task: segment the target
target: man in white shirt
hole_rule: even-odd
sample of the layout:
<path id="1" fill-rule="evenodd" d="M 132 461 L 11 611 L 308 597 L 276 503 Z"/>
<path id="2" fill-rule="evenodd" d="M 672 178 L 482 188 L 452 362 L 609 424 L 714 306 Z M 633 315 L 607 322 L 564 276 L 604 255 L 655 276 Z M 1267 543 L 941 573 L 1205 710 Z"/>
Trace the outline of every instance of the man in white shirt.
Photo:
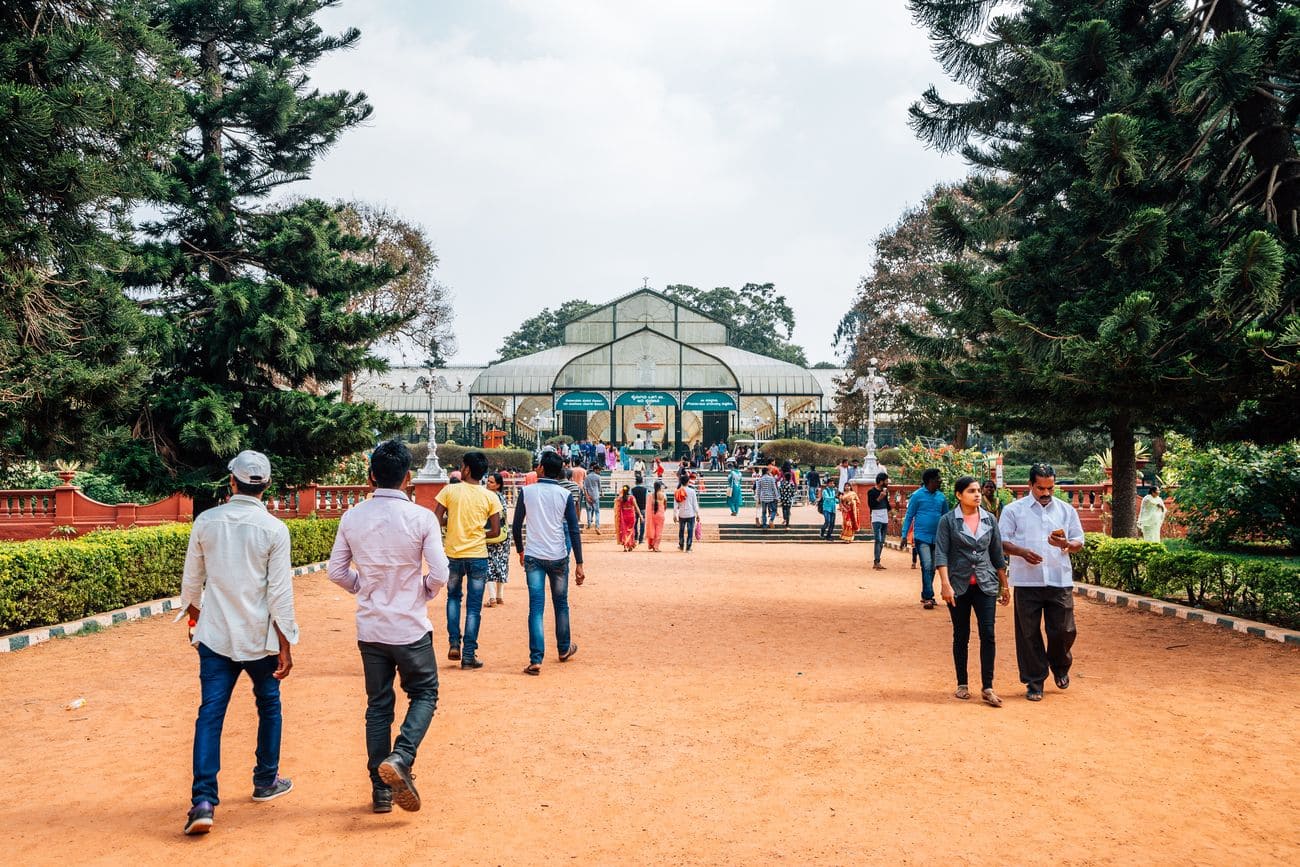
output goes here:
<path id="1" fill-rule="evenodd" d="M 271 461 L 261 453 L 245 450 L 229 462 L 232 497 L 224 504 L 201 513 L 192 526 L 182 581 L 181 604 L 193 625 L 192 642 L 198 650 L 202 701 L 194 727 L 192 804 L 183 833 L 188 835 L 207 833 L 212 828 L 215 806 L 219 803 L 217 782 L 221 753 L 221 734 L 227 707 L 240 673 L 246 671 L 252 682 L 259 719 L 252 799 L 266 802 L 291 791 L 292 781 L 278 776 L 282 723 L 279 682 L 288 676 L 293 665 L 290 646 L 299 640 L 294 608 L 289 533 L 285 524 L 269 514 L 261 498 L 271 481 Z"/>
<path id="2" fill-rule="evenodd" d="M 347 511 L 341 518 L 327 569 L 330 580 L 357 597 L 356 627 L 367 698 L 365 729 L 373 812 L 390 813 L 394 801 L 405 810 L 416 811 L 422 804 L 411 771 L 436 709 L 439 681 L 427 605 L 449 581 L 449 562 L 444 550 L 439 523 L 433 512 L 412 502 L 405 492 L 411 461 L 410 452 L 400 440 L 389 440 L 373 449 L 368 479 L 375 490 L 372 497 Z M 395 715 L 394 679 L 397 675 L 407 699 L 406 713 L 395 741 L 391 730 Z"/>
<path id="3" fill-rule="evenodd" d="M 1004 552 L 1009 558 L 1010 581 L 1015 597 L 1014 625 L 1017 655 L 1021 681 L 1026 685 L 1026 698 L 1031 701 L 1042 701 L 1045 681 L 1050 671 L 1059 690 L 1068 688 L 1072 658 L 1071 649 L 1077 635 L 1073 612 L 1073 587 L 1070 554 L 1083 548 L 1084 536 L 1078 514 L 1069 504 L 1054 497 L 1055 473 L 1050 465 L 1036 464 L 1031 467 L 1028 495 L 1004 507 L 999 523 Z"/>
<path id="4" fill-rule="evenodd" d="M 520 491 L 513 519 L 513 532 L 516 550 L 525 573 L 529 592 L 529 639 L 530 661 L 524 673 L 534 676 L 540 675 L 544 654 L 544 638 L 543 627 L 546 585 L 550 587 L 559 660 L 565 663 L 577 653 L 577 644 L 571 640 L 568 598 L 569 555 L 573 555 L 577 585 L 581 585 L 585 579 L 581 539 L 577 515 L 577 502 L 559 482 L 563 472 L 563 463 L 555 454 L 542 456 L 541 467 L 544 478 Z"/>
<path id="5" fill-rule="evenodd" d="M 837 492 L 842 495 L 847 485 L 851 478 L 851 470 L 848 459 L 842 459 L 839 466 L 838 471 Z"/>
<path id="6" fill-rule="evenodd" d="M 675 502 L 675 515 L 678 525 L 679 543 L 678 548 L 687 552 L 691 552 L 695 534 L 695 526 L 698 519 L 698 494 L 693 481 L 684 485 L 680 485 L 678 490 L 682 492 L 683 499 Z"/>

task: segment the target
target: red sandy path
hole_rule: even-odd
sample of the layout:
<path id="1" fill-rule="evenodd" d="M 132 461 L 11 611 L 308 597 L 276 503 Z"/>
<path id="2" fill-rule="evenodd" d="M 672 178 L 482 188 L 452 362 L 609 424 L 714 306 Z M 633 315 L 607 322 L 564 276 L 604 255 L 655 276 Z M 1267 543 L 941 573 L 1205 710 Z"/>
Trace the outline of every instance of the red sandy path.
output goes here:
<path id="1" fill-rule="evenodd" d="M 284 771 L 297 788 L 284 799 L 260 806 L 247 800 L 255 715 L 248 689 L 241 685 L 227 720 L 221 806 L 210 837 L 190 840 L 178 834 L 188 802 L 190 744 L 197 696 L 196 663 L 179 626 L 157 618 L 0 657 L 0 691 L 5 703 L 0 775 L 9 791 L 0 808 L 4 862 L 205 863 L 719 864 L 812 863 L 1296 863 L 1300 858 L 1300 783 L 1296 783 L 1300 655 L 1290 648 L 1196 624 L 1079 601 L 1074 687 L 1035 706 L 1022 700 L 1016 681 L 1010 619 L 1000 611 L 998 681 L 1005 708 L 953 701 L 947 616 L 915 605 L 917 577 L 900 554 L 888 552 L 889 573 L 866 570 L 867 546 L 710 544 L 691 555 L 623 553 L 598 542 L 589 554 L 590 581 L 571 593 L 578 657 L 560 666 L 551 647 L 540 679 L 519 674 L 526 661 L 525 592 L 519 576 L 507 587 L 508 605 L 484 612 L 482 672 L 443 668 L 441 704 L 417 766 L 425 807 L 419 814 L 370 815 L 362 739 L 363 694 L 349 599 L 318 575 L 298 580 L 303 637 L 285 693 Z M 89 700 L 79 712 L 62 710 L 77 695 Z"/>

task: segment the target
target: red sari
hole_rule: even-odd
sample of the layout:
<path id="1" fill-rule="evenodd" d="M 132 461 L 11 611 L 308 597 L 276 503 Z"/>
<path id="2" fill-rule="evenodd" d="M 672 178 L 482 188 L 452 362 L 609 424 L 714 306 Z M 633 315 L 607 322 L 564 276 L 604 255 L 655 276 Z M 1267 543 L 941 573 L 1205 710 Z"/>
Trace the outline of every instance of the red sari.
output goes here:
<path id="1" fill-rule="evenodd" d="M 625 500 L 621 498 L 615 502 L 616 533 L 620 544 L 627 548 L 635 547 L 636 543 L 635 531 L 636 527 L 636 501 L 629 495 Z"/>

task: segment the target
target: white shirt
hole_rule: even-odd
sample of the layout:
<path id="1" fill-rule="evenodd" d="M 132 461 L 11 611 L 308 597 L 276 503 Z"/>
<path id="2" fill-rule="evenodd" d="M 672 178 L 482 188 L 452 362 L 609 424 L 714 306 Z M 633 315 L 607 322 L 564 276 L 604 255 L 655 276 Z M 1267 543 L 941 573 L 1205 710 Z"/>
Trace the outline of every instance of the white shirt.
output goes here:
<path id="1" fill-rule="evenodd" d="M 203 644 L 215 653 L 239 662 L 254 661 L 278 653 L 281 646 L 273 625 L 278 625 L 290 644 L 297 644 L 299 633 L 294 609 L 289 529 L 268 512 L 260 498 L 234 494 L 227 503 L 203 512 L 195 519 L 190 537 L 182 581 L 181 609 L 193 605 L 201 611 L 192 642 Z"/>
<path id="2" fill-rule="evenodd" d="M 449 568 L 443 547 L 440 526 L 432 511 L 412 502 L 401 490 L 378 488 L 372 498 L 346 511 L 340 520 L 328 567 L 330 580 L 357 597 L 356 625 L 358 641 L 390 645 L 406 645 L 420 640 L 433 629 L 427 613 L 427 604 L 448 581 Z"/>
<path id="3" fill-rule="evenodd" d="M 1056 497 L 1044 508 L 1029 494 L 1005 506 L 998 522 L 1003 541 L 1037 552 L 1043 559 L 1039 565 L 1031 565 L 1019 556 L 1009 556 L 1009 581 L 1012 587 L 1053 587 L 1068 588 L 1073 586 L 1071 561 L 1068 552 L 1047 543 L 1048 536 L 1054 529 L 1064 529 L 1068 541 L 1082 543 L 1084 536 L 1079 517 L 1075 509 Z"/>
<path id="4" fill-rule="evenodd" d="M 676 504 L 676 517 L 683 519 L 694 518 L 698 516 L 698 495 L 695 489 L 688 485 L 685 489 L 685 499 L 681 502 Z"/>
<path id="5" fill-rule="evenodd" d="M 523 534 L 524 544 L 522 551 L 526 557 L 551 561 L 565 560 L 569 557 L 571 540 L 568 519 L 570 504 L 573 500 L 566 487 L 548 478 L 520 490 L 515 519 L 515 529 L 522 530 L 520 515 L 528 531 Z M 575 562 L 581 564 L 581 550 L 579 546 Z"/>
<path id="6" fill-rule="evenodd" d="M 840 466 L 837 489 L 842 494 L 850 478 L 850 467 L 841 467 Z"/>

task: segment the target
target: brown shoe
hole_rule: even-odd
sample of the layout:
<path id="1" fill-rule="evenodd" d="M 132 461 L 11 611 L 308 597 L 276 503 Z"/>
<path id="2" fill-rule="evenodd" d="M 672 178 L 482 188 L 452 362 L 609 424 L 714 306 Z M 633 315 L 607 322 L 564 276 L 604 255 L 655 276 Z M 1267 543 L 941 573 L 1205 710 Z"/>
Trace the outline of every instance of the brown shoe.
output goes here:
<path id="1" fill-rule="evenodd" d="M 461 651 L 459 647 L 451 647 L 448 652 L 448 659 L 453 661 L 461 659 Z"/>

